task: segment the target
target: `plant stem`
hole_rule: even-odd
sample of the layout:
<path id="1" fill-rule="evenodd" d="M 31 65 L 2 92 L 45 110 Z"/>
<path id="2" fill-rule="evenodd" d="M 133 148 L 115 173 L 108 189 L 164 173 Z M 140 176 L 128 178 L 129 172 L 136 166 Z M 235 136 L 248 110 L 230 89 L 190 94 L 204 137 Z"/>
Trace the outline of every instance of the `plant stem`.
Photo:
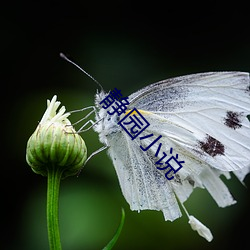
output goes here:
<path id="1" fill-rule="evenodd" d="M 59 192 L 61 176 L 63 171 L 58 167 L 53 166 L 55 167 L 49 167 L 48 169 L 48 173 L 47 194 L 47 223 L 48 235 L 50 250 L 61 250 L 60 234 L 59 229 L 59 210 L 58 212 L 59 204 Z"/>

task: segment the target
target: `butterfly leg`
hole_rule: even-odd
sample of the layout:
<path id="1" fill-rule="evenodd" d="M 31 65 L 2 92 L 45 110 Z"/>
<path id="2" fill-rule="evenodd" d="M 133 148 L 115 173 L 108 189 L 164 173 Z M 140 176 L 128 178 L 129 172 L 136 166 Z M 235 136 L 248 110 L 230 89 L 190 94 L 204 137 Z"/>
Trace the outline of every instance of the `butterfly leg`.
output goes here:
<path id="1" fill-rule="evenodd" d="M 88 106 L 90 107 L 86 107 L 81 109 L 70 111 L 70 113 L 73 113 L 80 112 L 84 111 L 88 109 L 93 109 L 96 113 L 96 109 L 95 106 Z"/>
<path id="2" fill-rule="evenodd" d="M 84 164 L 85 166 L 87 162 L 95 155 L 108 148 L 108 146 L 102 146 L 102 147 L 90 154 L 90 155 L 86 160 Z"/>
<path id="3" fill-rule="evenodd" d="M 87 121 L 84 125 L 83 124 L 77 132 L 78 133 L 80 133 L 88 131 L 90 129 L 99 122 L 103 119 L 104 118 L 100 119 L 95 122 L 91 120 Z M 87 123 L 88 125 L 89 123 L 93 124 L 86 129 L 82 129 L 85 127 L 86 127 Z"/>
<path id="4" fill-rule="evenodd" d="M 86 160 L 84 163 L 84 164 L 77 174 L 78 177 L 83 168 L 90 159 L 95 155 L 108 148 L 108 146 L 104 146 L 102 147 L 90 154 L 90 155 Z"/>
<path id="5" fill-rule="evenodd" d="M 89 109 L 92 109 L 89 113 L 79 120 L 73 124 L 72 125 L 74 126 L 80 123 L 85 120 L 89 117 L 94 113 L 96 116 L 97 114 L 97 112 L 95 106 L 88 106 L 90 107 L 86 107 L 78 110 L 71 111 L 70 113 L 82 112 Z M 95 124 L 99 122 L 99 119 L 97 122 L 91 121 L 93 120 L 89 120 L 81 126 L 78 130 L 77 133 L 79 133 L 87 131 L 92 128 Z M 85 127 L 89 124 L 91 123 L 91 126 L 87 127 L 89 128 L 84 129 L 84 127 Z"/>
<path id="6" fill-rule="evenodd" d="M 72 125 L 75 125 L 79 123 L 88 118 L 91 114 L 95 113 L 96 115 L 96 108 L 94 106 L 91 106 L 77 110 L 71 111 L 70 114 L 78 112 L 82 112 L 89 109 L 92 109 L 88 114 Z"/>

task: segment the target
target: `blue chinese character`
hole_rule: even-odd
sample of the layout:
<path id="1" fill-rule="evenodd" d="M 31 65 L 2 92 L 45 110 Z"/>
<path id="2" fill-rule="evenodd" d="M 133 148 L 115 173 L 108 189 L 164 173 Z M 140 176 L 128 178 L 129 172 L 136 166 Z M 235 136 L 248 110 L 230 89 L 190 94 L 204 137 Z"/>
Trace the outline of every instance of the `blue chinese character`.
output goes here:
<path id="1" fill-rule="evenodd" d="M 131 138 L 133 140 L 140 134 L 150 125 L 146 119 L 142 116 L 136 108 L 135 108 L 132 110 L 117 123 L 125 130 L 125 131 Z M 125 127 L 127 126 L 128 128 Z"/>
<path id="2" fill-rule="evenodd" d="M 124 95 L 121 94 L 121 90 L 119 90 L 116 88 L 115 87 L 113 91 L 110 91 L 110 95 L 116 100 L 118 100 Z"/>
<path id="3" fill-rule="evenodd" d="M 129 105 L 129 103 L 127 99 L 128 99 L 128 97 L 124 97 L 122 98 L 118 101 L 115 102 L 115 105 L 112 105 L 113 111 L 107 111 L 108 114 L 113 115 L 115 113 L 116 113 L 120 116 L 123 112 L 124 114 L 127 108 L 127 105 Z"/>
<path id="4" fill-rule="evenodd" d="M 157 157 L 159 152 L 162 145 L 162 143 L 160 143 L 157 150 L 155 154 L 155 157 Z M 164 152 L 163 151 L 163 153 L 164 153 Z"/>
<path id="5" fill-rule="evenodd" d="M 160 162 L 168 155 L 164 152 L 163 153 L 162 159 L 161 157 L 158 161 L 156 161 L 157 166 L 158 165 L 160 165 L 164 164 Z M 157 157 L 158 156 L 159 148 L 158 146 L 158 149 L 155 155 Z M 160 145 L 161 147 L 161 144 Z M 160 169 L 160 168 L 159 167 L 159 169 Z"/>
<path id="6" fill-rule="evenodd" d="M 123 95 L 121 94 L 121 90 L 116 89 L 118 88 L 113 88 L 115 89 L 109 92 L 109 93 L 100 103 L 104 109 L 106 109 L 110 107 L 115 101 L 115 100 L 119 100 Z"/>
<path id="7" fill-rule="evenodd" d="M 113 97 L 109 94 L 110 95 L 108 95 L 100 102 L 100 106 L 101 104 L 103 108 L 106 109 L 110 107 L 115 101 Z"/>
<path id="8" fill-rule="evenodd" d="M 172 156 L 165 162 L 166 166 L 161 168 L 162 167 L 157 167 L 157 169 L 162 170 L 166 170 L 164 169 L 171 168 L 165 173 L 165 177 L 169 180 L 173 179 L 174 178 L 174 174 L 178 172 L 183 166 L 181 164 L 186 162 L 182 161 L 178 161 L 178 154 L 175 155 L 177 156 Z M 167 156 L 168 155 L 164 152 L 163 151 L 164 156 L 158 161 L 155 163 L 161 165 L 163 164 L 159 162 L 161 161 L 161 160 Z M 173 164 L 177 164 L 178 166 L 178 168 L 176 169 L 172 166 Z M 175 163 L 172 163 L 172 165 L 169 163 L 172 159 Z M 170 150 L 170 154 L 172 154 L 172 147 Z"/>
<path id="9" fill-rule="evenodd" d="M 140 147 L 143 151 L 147 151 L 150 147 L 158 141 L 162 136 L 161 135 L 159 136 L 151 143 L 145 148 L 144 149 L 141 145 Z M 147 135 L 142 137 L 140 137 L 140 140 L 148 138 L 154 135 L 152 134 Z M 157 151 L 157 156 L 158 154 L 158 149 Z"/>

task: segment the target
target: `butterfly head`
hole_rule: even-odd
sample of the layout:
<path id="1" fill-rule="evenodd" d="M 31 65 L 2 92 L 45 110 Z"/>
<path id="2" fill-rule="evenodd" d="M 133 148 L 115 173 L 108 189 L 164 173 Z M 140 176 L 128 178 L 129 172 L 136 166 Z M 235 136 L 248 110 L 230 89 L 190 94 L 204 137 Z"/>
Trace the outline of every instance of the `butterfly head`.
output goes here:
<path id="1" fill-rule="evenodd" d="M 121 131 L 121 127 L 117 124 L 119 120 L 119 116 L 115 113 L 111 115 L 107 112 L 111 111 L 111 108 L 106 108 L 108 109 L 103 108 L 101 104 L 99 103 L 108 95 L 102 89 L 101 91 L 96 93 L 95 98 L 96 116 L 95 118 L 97 123 L 96 124 L 93 128 L 99 135 L 100 141 L 108 146 L 108 142 L 107 138 L 110 134 L 115 133 Z"/>

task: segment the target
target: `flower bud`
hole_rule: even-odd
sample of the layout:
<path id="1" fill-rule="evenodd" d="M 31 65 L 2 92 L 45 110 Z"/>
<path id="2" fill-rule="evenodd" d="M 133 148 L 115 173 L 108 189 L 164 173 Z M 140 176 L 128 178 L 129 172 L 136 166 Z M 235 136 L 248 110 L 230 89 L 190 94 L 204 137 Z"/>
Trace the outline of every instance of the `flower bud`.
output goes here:
<path id="1" fill-rule="evenodd" d="M 26 158 L 27 162 L 31 167 L 34 172 L 46 176 L 51 167 L 62 172 L 62 177 L 65 177 L 77 174 L 86 160 L 87 156 L 87 149 L 85 144 L 80 135 L 76 133 L 70 122 L 67 118 L 71 113 L 65 113 L 66 109 L 63 105 L 57 114 L 56 112 L 61 102 L 56 101 L 56 96 L 54 96 L 52 100 L 47 102 L 48 107 L 35 131 L 29 139 L 27 145 Z"/>

